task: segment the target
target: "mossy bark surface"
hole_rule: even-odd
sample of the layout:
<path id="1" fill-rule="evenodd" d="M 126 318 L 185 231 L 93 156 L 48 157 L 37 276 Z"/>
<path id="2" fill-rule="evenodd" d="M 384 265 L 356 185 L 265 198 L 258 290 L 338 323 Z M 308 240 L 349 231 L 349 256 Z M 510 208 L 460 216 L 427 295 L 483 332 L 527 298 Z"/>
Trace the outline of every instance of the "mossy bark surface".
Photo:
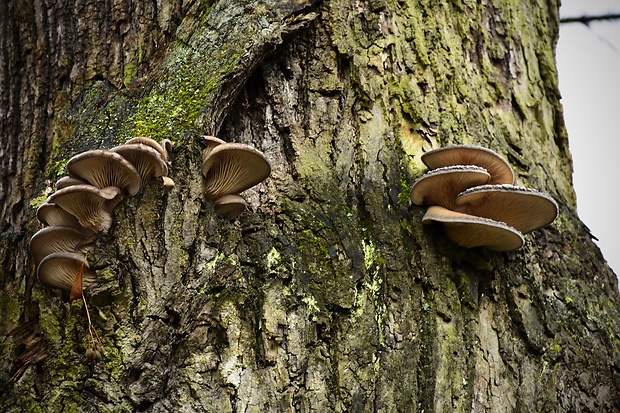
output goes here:
<path id="1" fill-rule="evenodd" d="M 571 161 L 560 105 L 554 51 L 558 30 L 558 4 L 554 1 L 344 1 L 130 1 L 33 1 L 0 3 L 0 168 L 0 253 L 1 279 L 0 411 L 202 411 L 223 412 L 598 411 L 620 411 L 620 299 L 615 278 L 575 211 Z M 85 358 L 88 327 L 83 305 L 39 284 L 27 242 L 39 227 L 35 215 L 72 155 L 89 149 L 110 148 L 134 136 L 172 139 L 175 143 L 170 175 L 177 187 L 166 195 L 159 180 L 115 207 L 113 229 L 98 241 L 88 258 L 101 283 L 86 294 L 93 322 L 106 349 L 102 361 L 93 364 Z M 424 210 L 409 203 L 408 188 L 425 170 L 419 157 L 431 148 L 460 143 L 483 145 L 505 156 L 515 171 L 517 184 L 548 192 L 558 201 L 560 213 L 554 224 L 527 235 L 525 246 L 514 253 L 462 248 L 450 242 L 440 227 L 420 224 Z M 244 193 L 250 209 L 232 223 L 217 216 L 203 193 L 200 134 L 253 145 L 270 158 L 271 178 Z"/>

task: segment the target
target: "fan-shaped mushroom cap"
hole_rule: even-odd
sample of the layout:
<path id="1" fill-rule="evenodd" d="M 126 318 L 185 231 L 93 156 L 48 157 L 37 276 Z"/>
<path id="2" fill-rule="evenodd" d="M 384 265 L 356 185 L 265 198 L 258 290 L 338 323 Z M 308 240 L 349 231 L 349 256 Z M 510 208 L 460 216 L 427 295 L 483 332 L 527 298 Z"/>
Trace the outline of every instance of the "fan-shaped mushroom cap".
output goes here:
<path id="1" fill-rule="evenodd" d="M 94 150 L 79 154 L 70 159 L 67 164 L 67 169 L 71 176 L 77 177 L 85 180 L 92 185 L 101 189 L 112 186 L 120 188 L 122 192 L 131 196 L 135 195 L 140 189 L 140 176 L 134 166 L 120 154 L 111 151 L 103 150 Z"/>
<path id="2" fill-rule="evenodd" d="M 457 196 L 456 204 L 465 208 L 463 212 L 474 215 L 504 222 L 525 234 L 539 228 L 546 226 L 555 220 L 558 210 L 555 200 L 550 196 L 532 189 L 508 185 L 485 185 L 468 189 Z"/>
<path id="3" fill-rule="evenodd" d="M 225 195 L 213 201 L 215 206 L 215 210 L 217 214 L 225 217 L 230 220 L 235 218 L 241 214 L 246 208 L 247 204 L 244 199 L 240 196 L 231 194 L 232 195 Z"/>
<path id="4" fill-rule="evenodd" d="M 206 160 L 214 148 L 222 144 L 225 144 L 226 142 L 216 137 L 210 136 L 202 136 L 203 140 L 206 145 L 205 149 L 203 149 L 202 153 L 202 157 L 203 165 Z M 204 166 L 203 168 L 203 175 L 204 173 Z"/>
<path id="5" fill-rule="evenodd" d="M 79 230 L 72 227 L 64 226 L 51 226 L 42 229 L 33 235 L 30 241 L 30 251 L 34 259 L 35 265 L 38 265 L 43 258 L 48 255 L 55 252 L 79 252 L 84 253 L 88 245 L 94 241 L 94 237 L 87 237 Z"/>
<path id="6" fill-rule="evenodd" d="M 116 187 L 109 187 L 100 189 L 90 185 L 74 185 L 55 192 L 48 198 L 48 202 L 58 204 L 61 208 L 75 216 L 83 227 L 92 229 L 97 232 L 107 232 L 112 223 L 112 218 L 111 211 L 117 202 L 117 198 L 120 194 L 120 189 Z"/>
<path id="7" fill-rule="evenodd" d="M 154 177 L 161 176 L 167 176 L 168 172 L 168 169 L 159 152 L 151 147 L 140 143 L 122 145 L 110 149 L 111 152 L 117 153 L 130 162 L 139 173 L 141 180 L 141 187 L 146 186 Z"/>
<path id="8" fill-rule="evenodd" d="M 512 169 L 505 159 L 495 152 L 486 148 L 473 145 L 454 145 L 430 151 L 422 155 L 421 160 L 431 169 L 459 165 L 474 165 L 485 168 L 489 173 L 491 177 L 489 181 L 490 184 L 513 184 L 514 180 L 514 175 Z"/>
<path id="9" fill-rule="evenodd" d="M 61 252 L 56 252 L 48 255 L 42 259 L 37 269 L 38 278 L 44 285 L 54 288 L 59 288 L 70 291 L 79 271 L 82 271 L 82 284 L 84 289 L 94 285 L 97 280 L 96 274 L 94 270 L 90 269 L 85 256 L 79 253 Z"/>
<path id="10" fill-rule="evenodd" d="M 471 187 L 485 184 L 489 181 L 490 175 L 484 168 L 471 165 L 460 165 L 456 166 L 446 167 L 431 170 L 416 180 L 411 188 L 410 197 L 413 203 L 426 206 L 433 205 L 437 205 L 454 210 L 458 209 L 455 202 L 457 195 L 466 189 Z"/>
<path id="11" fill-rule="evenodd" d="M 523 235 L 516 229 L 501 222 L 486 218 L 478 217 L 449 210 L 440 206 L 430 206 L 422 220 L 423 223 L 429 223 L 432 221 L 441 222 L 449 238 L 458 245 L 469 248 L 483 246 L 493 250 L 502 251 L 508 251 L 515 250 L 521 247 L 524 243 Z"/>
<path id="12" fill-rule="evenodd" d="M 39 221 L 48 226 L 68 226 L 77 229 L 87 237 L 92 236 L 95 232 L 91 229 L 86 228 L 81 225 L 76 217 L 63 209 L 58 205 L 54 203 L 44 202 L 37 210 L 37 217 Z"/>
<path id="13" fill-rule="evenodd" d="M 65 188 L 69 186 L 74 185 L 89 184 L 83 180 L 76 177 L 66 176 L 64 176 L 57 181 L 55 186 L 57 191 L 58 190 Z"/>
<path id="14" fill-rule="evenodd" d="M 166 176 L 164 176 L 162 177 L 163 181 L 163 184 L 164 190 L 166 193 L 171 191 L 173 190 L 175 186 L 175 182 L 170 178 Z"/>
<path id="15" fill-rule="evenodd" d="M 271 171 L 270 164 L 262 153 L 256 149 L 248 145 L 237 143 L 225 143 L 215 147 L 203 163 L 202 171 L 206 179 L 206 192 L 207 198 L 213 200 L 229 194 L 237 194 L 259 183 L 268 177 Z"/>
<path id="16" fill-rule="evenodd" d="M 164 161 L 168 161 L 168 155 L 169 157 L 168 151 L 166 147 L 164 147 L 163 143 L 168 142 L 170 143 L 170 150 L 172 144 L 170 140 L 166 139 L 162 140 L 162 145 L 153 139 L 145 137 L 135 137 L 128 140 L 124 145 L 138 144 L 142 144 L 150 147 L 156 150 Z"/>

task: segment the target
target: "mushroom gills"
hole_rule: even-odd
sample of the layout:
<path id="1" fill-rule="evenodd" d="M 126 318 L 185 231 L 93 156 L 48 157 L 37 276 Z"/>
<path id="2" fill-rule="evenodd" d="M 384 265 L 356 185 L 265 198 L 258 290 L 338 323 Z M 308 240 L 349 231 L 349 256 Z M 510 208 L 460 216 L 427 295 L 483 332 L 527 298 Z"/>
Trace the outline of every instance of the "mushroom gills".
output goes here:
<path id="1" fill-rule="evenodd" d="M 215 210 L 218 215 L 223 216 L 230 220 L 234 219 L 242 213 L 246 209 L 247 205 L 245 201 L 241 196 L 237 195 L 226 195 L 213 201 L 215 206 Z"/>
<path id="2" fill-rule="evenodd" d="M 457 244 L 464 247 L 471 248 L 481 246 L 498 251 L 510 251 L 515 250 L 523 246 L 524 242 L 523 235 L 516 229 L 502 222 L 461 213 L 444 208 L 440 206 L 430 206 L 422 219 L 423 223 L 428 224 L 432 221 L 441 222 L 448 237 Z"/>
<path id="3" fill-rule="evenodd" d="M 554 221 L 557 216 L 558 208 L 554 199 L 548 195 L 532 189 L 510 185 L 484 185 L 465 190 L 457 196 L 456 203 L 463 211 L 468 214 L 503 222 L 525 234 L 548 225 Z"/>
<path id="4" fill-rule="evenodd" d="M 60 252 L 56 252 L 46 256 L 40 263 L 37 268 L 37 274 L 40 281 L 45 285 L 52 288 L 58 288 L 70 291 L 79 272 L 82 271 L 82 284 L 84 289 L 90 288 L 97 283 L 97 277 L 95 271 L 89 267 L 86 257 L 80 253 Z"/>
<path id="5" fill-rule="evenodd" d="M 437 205 L 454 210 L 458 209 L 455 201 L 457 195 L 466 189 L 475 186 L 486 184 L 490 180 L 490 175 L 484 168 L 471 165 L 458 165 L 432 170 L 423 175 L 415 181 L 411 188 L 410 197 L 414 204 L 428 206 L 433 205 Z"/>

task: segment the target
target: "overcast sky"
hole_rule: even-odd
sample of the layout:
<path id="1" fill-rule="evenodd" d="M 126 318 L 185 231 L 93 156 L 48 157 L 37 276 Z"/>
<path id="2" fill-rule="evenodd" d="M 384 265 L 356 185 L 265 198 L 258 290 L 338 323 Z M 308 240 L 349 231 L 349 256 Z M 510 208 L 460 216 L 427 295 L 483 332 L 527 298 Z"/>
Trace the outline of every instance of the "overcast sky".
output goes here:
<path id="1" fill-rule="evenodd" d="M 589 27 L 579 23 L 561 24 L 560 37 L 557 49 L 557 61 L 564 114 L 574 166 L 573 181 L 577 196 L 578 212 L 581 219 L 598 239 L 598 244 L 612 269 L 620 276 L 620 225 L 619 216 L 620 184 L 616 181 L 620 176 L 620 20 L 609 22 L 592 22 Z M 620 0 L 563 0 L 560 12 L 563 17 L 620 13 Z"/>

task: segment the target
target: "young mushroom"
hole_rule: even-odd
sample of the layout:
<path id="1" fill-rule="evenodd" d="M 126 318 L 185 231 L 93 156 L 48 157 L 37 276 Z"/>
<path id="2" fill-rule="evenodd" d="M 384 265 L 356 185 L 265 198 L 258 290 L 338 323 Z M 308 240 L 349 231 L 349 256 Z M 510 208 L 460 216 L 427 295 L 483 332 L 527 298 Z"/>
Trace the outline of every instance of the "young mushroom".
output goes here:
<path id="1" fill-rule="evenodd" d="M 430 206 L 422 220 L 423 223 L 427 224 L 433 221 L 442 223 L 445 231 L 450 239 L 458 245 L 469 248 L 483 246 L 493 250 L 502 251 L 508 251 L 515 250 L 521 247 L 524 243 L 523 235 L 516 229 L 502 222 L 461 213 L 444 208 L 440 206 Z"/>
<path id="2" fill-rule="evenodd" d="M 247 205 L 245 201 L 242 197 L 238 195 L 231 194 L 229 195 L 225 195 L 213 201 L 215 207 L 215 211 L 218 215 L 223 216 L 230 220 L 234 219 L 242 213 L 246 209 Z"/>
<path id="3" fill-rule="evenodd" d="M 88 246 L 96 240 L 94 236 L 88 237 L 78 229 L 66 226 L 52 226 L 41 229 L 33 235 L 30 241 L 29 246 L 35 265 L 38 265 L 45 256 L 55 252 L 79 252 L 84 254 Z"/>
<path id="4" fill-rule="evenodd" d="M 140 190 L 141 184 L 140 175 L 134 166 L 120 154 L 106 150 L 92 150 L 76 155 L 67 162 L 67 170 L 71 176 L 85 180 L 92 185 L 100 189 L 112 186 L 120 188 L 123 193 L 128 195 L 133 196 Z"/>
<path id="5" fill-rule="evenodd" d="M 489 184 L 513 184 L 514 180 L 514 174 L 510 166 L 505 159 L 495 152 L 486 148 L 473 145 L 455 145 L 432 150 L 422 155 L 421 160 L 431 169 L 459 165 L 475 165 L 484 168 L 489 172 L 490 176 Z"/>
<path id="6" fill-rule="evenodd" d="M 65 252 L 54 252 L 42 259 L 37 268 L 37 274 L 40 281 L 45 285 L 52 288 L 58 288 L 70 291 L 79 272 L 82 271 L 82 283 L 84 290 L 96 284 L 97 279 L 95 271 L 89 268 L 87 260 L 85 256 L 79 253 Z"/>
<path id="7" fill-rule="evenodd" d="M 202 136 L 203 142 L 202 142 L 205 146 L 202 152 L 202 161 L 204 165 L 204 163 L 214 148 L 222 144 L 225 144 L 226 142 L 216 137 L 210 136 Z M 204 175 L 204 168 L 203 173 Z"/>
<path id="8" fill-rule="evenodd" d="M 455 166 L 445 167 L 432 170 L 423 175 L 415 181 L 411 188 L 410 197 L 414 204 L 426 206 L 437 205 L 454 210 L 458 208 L 455 202 L 457 195 L 468 188 L 485 184 L 489 181 L 490 175 L 484 168 L 470 165 L 459 165 Z"/>
<path id="9" fill-rule="evenodd" d="M 217 145 L 204 160 L 202 166 L 202 171 L 206 179 L 206 186 L 205 190 L 207 199 L 214 200 L 228 194 L 238 194 L 245 190 L 254 186 L 268 177 L 271 171 L 270 164 L 262 153 L 251 146 L 239 143 L 226 143 Z"/>
<path id="10" fill-rule="evenodd" d="M 107 232 L 111 226 L 112 222 L 112 218 L 111 211 L 118 202 L 121 191 L 118 187 L 108 187 L 100 189 L 90 185 L 73 185 L 53 193 L 48 199 L 48 203 L 54 203 L 77 218 L 80 225 L 98 232 Z"/>
<path id="11" fill-rule="evenodd" d="M 525 234 L 548 225 L 555 220 L 558 210 L 555 200 L 550 196 L 532 189 L 510 185 L 484 185 L 467 189 L 457 196 L 456 203 L 465 213 L 504 222 Z"/>

